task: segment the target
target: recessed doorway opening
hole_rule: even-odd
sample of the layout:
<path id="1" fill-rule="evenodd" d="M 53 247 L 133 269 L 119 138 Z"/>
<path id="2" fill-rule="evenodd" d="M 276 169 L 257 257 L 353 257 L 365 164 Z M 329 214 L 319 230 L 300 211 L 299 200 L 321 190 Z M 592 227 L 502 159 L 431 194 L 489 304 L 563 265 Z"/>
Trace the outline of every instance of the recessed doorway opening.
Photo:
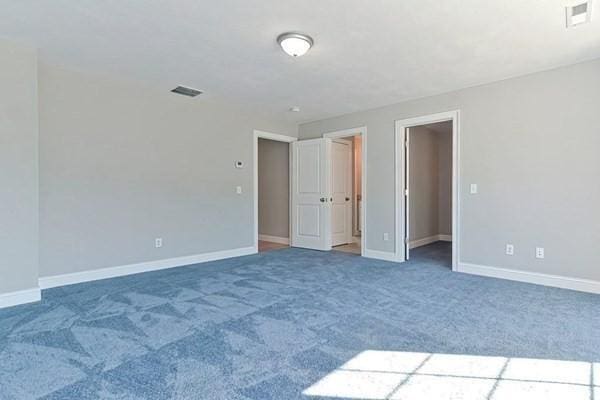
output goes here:
<path id="1" fill-rule="evenodd" d="M 411 260 L 411 254 L 418 256 L 420 260 L 427 259 L 456 270 L 458 265 L 459 237 L 459 153 L 459 111 L 453 111 L 396 121 L 396 257 L 398 261 Z"/>
<path id="2" fill-rule="evenodd" d="M 298 139 L 292 137 L 265 132 L 254 131 L 254 194 L 255 248 L 257 252 L 263 252 L 290 247 L 290 143 Z"/>

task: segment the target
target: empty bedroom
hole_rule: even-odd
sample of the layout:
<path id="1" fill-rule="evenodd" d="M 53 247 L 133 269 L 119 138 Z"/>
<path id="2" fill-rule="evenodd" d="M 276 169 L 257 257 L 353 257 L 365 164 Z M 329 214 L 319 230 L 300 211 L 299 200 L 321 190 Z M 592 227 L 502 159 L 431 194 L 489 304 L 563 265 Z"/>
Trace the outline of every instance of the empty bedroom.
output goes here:
<path id="1" fill-rule="evenodd" d="M 598 0 L 445 1 L 289 0 L 162 0 L 80 1 L 0 0 L 0 400 L 349 400 L 600 400 L 600 155 L 600 17 Z"/>

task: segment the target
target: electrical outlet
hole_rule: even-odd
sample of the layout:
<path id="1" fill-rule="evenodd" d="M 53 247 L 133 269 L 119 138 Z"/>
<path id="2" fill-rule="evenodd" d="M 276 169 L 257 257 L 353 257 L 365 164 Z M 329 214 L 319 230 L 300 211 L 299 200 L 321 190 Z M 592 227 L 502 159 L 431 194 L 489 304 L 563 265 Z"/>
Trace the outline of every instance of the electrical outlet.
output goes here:
<path id="1" fill-rule="evenodd" d="M 383 240 L 385 241 L 389 241 L 389 233 L 383 233 Z"/>
<path id="2" fill-rule="evenodd" d="M 506 255 L 514 255 L 514 245 L 510 244 L 507 244 L 506 247 Z"/>
<path id="3" fill-rule="evenodd" d="M 238 194 L 242 194 L 242 186 L 236 186 L 236 193 Z"/>
<path id="4" fill-rule="evenodd" d="M 161 248 L 163 244 L 163 242 L 162 238 L 156 238 L 155 241 L 155 247 L 157 248 Z"/>
<path id="5" fill-rule="evenodd" d="M 536 247 L 536 258 L 540 259 L 544 259 L 545 255 L 544 248 L 540 247 Z"/>
<path id="6" fill-rule="evenodd" d="M 478 192 L 478 188 L 477 184 L 473 183 L 470 186 L 470 194 L 477 194 Z"/>

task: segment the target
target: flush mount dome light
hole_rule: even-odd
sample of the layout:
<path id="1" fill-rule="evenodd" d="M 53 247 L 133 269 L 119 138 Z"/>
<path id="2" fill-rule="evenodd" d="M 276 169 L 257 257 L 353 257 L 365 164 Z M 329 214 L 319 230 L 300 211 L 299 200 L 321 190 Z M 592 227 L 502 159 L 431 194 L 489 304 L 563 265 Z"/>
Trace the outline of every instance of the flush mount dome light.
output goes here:
<path id="1" fill-rule="evenodd" d="M 312 47 L 313 43 L 313 39 L 307 35 L 296 33 L 289 32 L 280 35 L 277 39 L 278 43 L 287 54 L 294 57 L 298 57 L 303 55 Z"/>

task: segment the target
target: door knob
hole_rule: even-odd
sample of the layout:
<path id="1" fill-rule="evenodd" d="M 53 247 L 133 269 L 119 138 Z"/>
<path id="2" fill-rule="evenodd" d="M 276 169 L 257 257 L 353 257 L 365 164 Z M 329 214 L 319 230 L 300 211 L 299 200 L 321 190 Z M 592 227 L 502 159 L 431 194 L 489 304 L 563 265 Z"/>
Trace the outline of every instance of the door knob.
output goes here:
<path id="1" fill-rule="evenodd" d="M 351 198 L 347 197 L 346 196 L 345 201 L 350 201 L 350 199 Z"/>
<path id="2" fill-rule="evenodd" d="M 322 197 L 321 199 L 320 197 L 320 202 L 322 202 L 322 203 L 326 202 L 326 198 Z"/>

